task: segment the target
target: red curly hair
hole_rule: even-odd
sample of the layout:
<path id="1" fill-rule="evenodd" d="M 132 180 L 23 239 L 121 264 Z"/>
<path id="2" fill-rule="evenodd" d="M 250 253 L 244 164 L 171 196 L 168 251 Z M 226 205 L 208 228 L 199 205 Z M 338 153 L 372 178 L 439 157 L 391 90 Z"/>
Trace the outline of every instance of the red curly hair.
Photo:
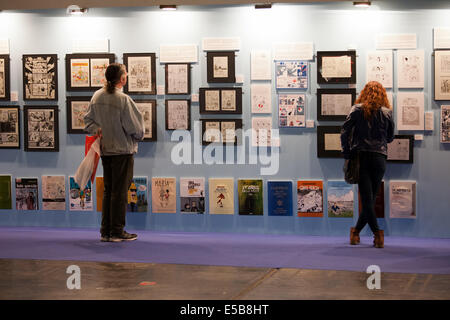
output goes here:
<path id="1" fill-rule="evenodd" d="M 375 111 L 379 109 L 384 106 L 385 107 L 391 109 L 389 101 L 387 97 L 386 91 L 382 84 L 376 81 L 371 81 L 366 84 L 364 88 L 361 92 L 355 103 L 357 104 L 361 104 L 363 108 L 364 114 L 364 119 L 370 119 Z"/>

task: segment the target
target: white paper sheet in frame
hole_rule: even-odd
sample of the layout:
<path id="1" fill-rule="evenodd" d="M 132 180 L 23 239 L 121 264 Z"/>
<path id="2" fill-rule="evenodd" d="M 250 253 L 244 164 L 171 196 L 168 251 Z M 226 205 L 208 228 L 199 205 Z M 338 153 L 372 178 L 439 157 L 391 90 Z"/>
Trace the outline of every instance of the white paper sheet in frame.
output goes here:
<path id="1" fill-rule="evenodd" d="M 159 57 L 160 63 L 198 63 L 198 46 L 193 44 L 187 44 L 185 45 L 160 45 L 160 55 Z"/>
<path id="2" fill-rule="evenodd" d="M 441 105 L 441 111 L 440 132 L 440 142 L 443 143 L 450 143 L 450 105 Z"/>
<path id="3" fill-rule="evenodd" d="M 251 51 L 251 80 L 271 80 L 271 55 L 270 51 Z"/>
<path id="4" fill-rule="evenodd" d="M 252 146 L 271 146 L 272 124 L 272 117 L 252 117 Z"/>
<path id="5" fill-rule="evenodd" d="M 379 50 L 388 49 L 417 49 L 417 34 L 377 34 L 375 42 L 375 48 Z"/>
<path id="6" fill-rule="evenodd" d="M 436 49 L 450 49 L 450 27 L 435 27 L 433 30 L 433 48 Z"/>
<path id="7" fill-rule="evenodd" d="M 390 215 L 390 218 L 416 218 L 416 181 L 395 181 L 391 180 L 389 184 Z"/>
<path id="8" fill-rule="evenodd" d="M 209 178 L 209 214 L 234 214 L 234 178 Z"/>
<path id="9" fill-rule="evenodd" d="M 372 51 L 368 52 L 367 57 L 367 67 L 366 82 L 372 81 L 376 81 L 382 84 L 386 88 L 392 88 L 393 84 L 393 69 L 392 50 L 380 50 L 378 51 Z"/>
<path id="10" fill-rule="evenodd" d="M 271 93 L 272 89 L 271 84 L 251 84 L 251 113 L 272 113 L 272 97 Z"/>
<path id="11" fill-rule="evenodd" d="M 397 88 L 424 88 L 424 50 L 399 50 L 397 53 Z"/>
<path id="12" fill-rule="evenodd" d="M 450 100 L 450 50 L 440 51 L 438 50 L 434 52 L 435 66 L 435 79 L 434 83 L 435 89 L 435 100 Z"/>
<path id="13" fill-rule="evenodd" d="M 398 92 L 397 97 L 397 116 L 396 123 L 398 130 L 424 130 L 424 92 Z"/>

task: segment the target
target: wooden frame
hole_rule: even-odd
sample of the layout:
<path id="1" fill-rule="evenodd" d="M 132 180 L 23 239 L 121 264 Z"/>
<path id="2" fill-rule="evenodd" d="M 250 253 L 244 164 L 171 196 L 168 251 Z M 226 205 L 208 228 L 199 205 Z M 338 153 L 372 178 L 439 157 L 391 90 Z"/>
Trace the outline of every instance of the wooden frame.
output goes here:
<path id="1" fill-rule="evenodd" d="M 242 88 L 235 88 L 231 87 L 229 88 L 200 88 L 199 93 L 200 97 L 199 98 L 200 114 L 242 114 Z M 235 100 L 233 100 L 228 93 L 234 91 Z"/>
<path id="2" fill-rule="evenodd" d="M 235 72 L 235 51 L 218 51 L 216 52 L 207 52 L 207 83 L 236 83 Z"/>
<path id="3" fill-rule="evenodd" d="M 237 145 L 241 140 L 242 134 L 242 130 L 238 129 L 242 129 L 242 119 L 199 119 L 202 123 L 202 145 L 208 145 L 211 143 L 220 143 L 226 145 L 230 142 L 225 141 L 225 143 L 222 138 L 223 136 L 222 129 L 223 131 L 223 123 L 234 123 L 234 130 L 240 130 L 240 135 L 234 135 L 234 143 L 232 144 Z M 207 123 L 218 123 L 218 130 L 220 130 L 220 134 L 219 141 L 209 141 L 205 140 L 205 135 L 207 128 Z"/>
<path id="4" fill-rule="evenodd" d="M 0 149 L 20 149 L 20 111 L 18 106 L 0 106 Z"/>
<path id="5" fill-rule="evenodd" d="M 10 99 L 10 56 L 8 55 L 0 55 L 0 101 L 9 101 Z M 3 73 L 2 71 L 3 68 Z"/>
<path id="6" fill-rule="evenodd" d="M 187 95 L 191 94 L 191 63 L 165 63 L 165 95 Z M 175 79 L 171 76 L 172 72 L 170 72 L 170 68 L 175 68 L 174 73 L 178 75 L 182 79 Z M 183 87 L 182 88 L 176 89 L 177 86 Z"/>
<path id="7" fill-rule="evenodd" d="M 165 116 L 166 130 L 191 130 L 191 101 L 187 99 L 167 99 L 165 102 Z M 177 103 L 185 102 L 186 109 L 186 113 L 182 113 L 182 106 L 179 105 L 177 109 L 173 111 L 178 115 L 177 119 L 174 119 L 175 122 L 180 121 L 186 121 L 186 124 L 175 123 L 175 124 L 168 120 L 171 118 L 170 114 L 170 102 L 179 102 Z"/>
<path id="8" fill-rule="evenodd" d="M 157 141 L 157 115 L 156 100 L 134 100 L 140 112 L 143 114 L 145 126 L 145 133 L 143 141 L 148 142 L 153 141 Z M 149 124 L 151 126 L 151 130 L 147 128 Z"/>
<path id="9" fill-rule="evenodd" d="M 124 92 L 128 94 L 145 95 L 156 95 L 156 58 L 155 53 L 123 53 L 123 61 L 128 73 L 128 80 L 124 88 Z M 137 59 L 136 63 L 136 67 L 134 67 L 134 63 L 129 59 Z M 150 72 L 145 69 L 150 68 Z"/>
<path id="10" fill-rule="evenodd" d="M 395 135 L 393 141 L 387 145 L 387 162 L 408 163 L 413 163 L 414 147 L 414 135 Z M 394 152 L 396 151 L 392 148 L 396 148 L 395 147 L 404 149 L 398 152 Z"/>
<path id="11" fill-rule="evenodd" d="M 58 106 L 24 106 L 24 151 L 30 151 L 59 152 L 59 117 Z"/>
<path id="12" fill-rule="evenodd" d="M 434 100 L 450 100 L 450 73 L 446 73 L 442 74 L 439 68 L 442 57 L 445 56 L 448 60 L 450 57 L 450 50 L 435 50 L 433 54 L 434 58 L 434 96 Z"/>
<path id="13" fill-rule="evenodd" d="M 317 120 L 322 121 L 345 121 L 347 116 L 351 109 L 356 99 L 356 88 L 346 89 L 321 89 L 317 88 Z M 324 110 L 323 109 L 323 95 L 351 95 L 351 102 L 346 108 L 348 107 L 348 114 L 323 114 Z"/>
<path id="14" fill-rule="evenodd" d="M 74 91 L 78 92 L 83 91 L 95 91 L 103 87 L 105 82 L 104 75 L 104 71 L 107 66 L 105 62 L 108 60 L 107 64 L 115 62 L 115 55 L 107 53 L 91 53 L 87 54 L 67 54 L 65 58 L 66 66 L 66 91 Z M 103 63 L 97 72 L 103 72 L 103 77 L 101 78 L 97 73 L 93 86 L 93 71 L 92 73 L 93 60 L 106 60 L 97 62 Z"/>
<path id="15" fill-rule="evenodd" d="M 88 96 L 67 96 L 66 101 L 66 108 L 67 130 L 67 134 L 87 134 L 84 130 L 84 116 L 87 112 L 89 103 L 92 97 Z M 78 110 L 74 110 L 75 104 L 78 104 Z M 74 126 L 74 122 L 76 122 L 79 124 Z"/>
<path id="16" fill-rule="evenodd" d="M 23 71 L 23 99 L 26 101 L 58 101 L 58 59 L 57 54 L 24 54 L 22 59 Z"/>
<path id="17" fill-rule="evenodd" d="M 317 51 L 317 84 L 331 84 L 335 83 L 356 84 L 356 51 L 352 50 L 347 51 Z M 324 58 L 334 58 L 343 57 L 347 56 L 351 58 L 351 68 L 349 77 L 336 77 L 332 75 L 328 77 L 324 77 L 323 74 L 326 70 L 323 70 L 324 64 Z M 340 62 L 336 62 L 337 64 L 341 64 Z M 327 69 L 327 73 L 331 70 Z"/>
<path id="18" fill-rule="evenodd" d="M 341 158 L 343 157 L 341 149 L 340 138 L 341 130 L 341 126 L 317 126 L 317 154 L 318 158 Z M 337 148 L 339 144 L 339 151 Z"/>

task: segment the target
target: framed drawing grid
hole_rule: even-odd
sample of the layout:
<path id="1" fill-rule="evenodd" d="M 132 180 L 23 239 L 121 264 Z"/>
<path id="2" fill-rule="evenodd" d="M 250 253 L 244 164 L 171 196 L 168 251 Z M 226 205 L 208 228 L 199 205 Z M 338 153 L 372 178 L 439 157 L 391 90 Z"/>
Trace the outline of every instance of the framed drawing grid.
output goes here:
<path id="1" fill-rule="evenodd" d="M 199 88 L 199 98 L 200 114 L 242 114 L 242 88 Z"/>
<path id="2" fill-rule="evenodd" d="M 156 70 L 155 53 L 123 53 L 123 61 L 128 73 L 128 80 L 124 88 L 125 93 L 129 94 L 144 95 L 142 94 L 151 95 L 156 95 Z"/>
<path id="3" fill-rule="evenodd" d="M 353 89 L 317 89 L 317 120 L 322 121 L 344 121 L 349 113 L 356 99 L 356 89 L 352 88 Z"/>
<path id="4" fill-rule="evenodd" d="M 434 84 L 435 89 L 434 94 L 434 100 L 450 100 L 450 50 L 435 50 L 434 53 L 434 75 L 435 79 Z"/>
<path id="5" fill-rule="evenodd" d="M 340 139 L 341 131 L 341 126 L 317 126 L 317 154 L 318 158 L 343 158 Z"/>
<path id="6" fill-rule="evenodd" d="M 58 59 L 56 54 L 31 54 L 29 55 L 23 55 L 23 99 L 28 101 L 32 100 L 37 101 L 35 100 L 58 101 L 58 78 L 57 61 Z"/>
<path id="7" fill-rule="evenodd" d="M 9 101 L 10 99 L 10 56 L 8 55 L 0 55 L 0 101 Z"/>
<path id="8" fill-rule="evenodd" d="M 19 106 L 0 106 L 0 148 L 5 149 L 5 148 L 12 149 L 20 149 L 20 121 Z"/>
<path id="9" fill-rule="evenodd" d="M 414 135 L 395 135 L 393 141 L 387 145 L 387 161 L 391 162 L 408 163 L 413 163 Z"/>
<path id="10" fill-rule="evenodd" d="M 218 51 L 216 52 L 207 52 L 207 83 L 236 83 L 235 72 L 235 51 Z"/>
<path id="11" fill-rule="evenodd" d="M 165 102 L 165 110 L 166 126 L 166 130 L 190 130 L 191 126 L 190 122 L 191 122 L 190 100 L 182 99 L 167 99 Z"/>
<path id="12" fill-rule="evenodd" d="M 59 131 L 58 110 L 58 106 L 24 106 L 24 151 L 30 151 L 59 152 Z"/>
<path id="13" fill-rule="evenodd" d="M 84 117 L 88 111 L 89 103 L 92 97 L 88 96 L 67 96 L 66 101 L 66 106 L 67 128 L 67 133 L 72 134 L 87 134 L 84 130 L 85 123 L 84 122 Z"/>
<path id="14" fill-rule="evenodd" d="M 276 83 L 276 89 L 308 89 L 308 63 L 305 61 L 291 61 L 287 60 L 285 61 L 275 61 Z"/>
<path id="15" fill-rule="evenodd" d="M 356 51 L 352 50 L 347 51 L 317 51 L 317 83 L 320 84 L 340 83 L 347 84 L 356 84 Z"/>
<path id="16" fill-rule="evenodd" d="M 157 115 L 156 100 L 134 100 L 139 110 L 142 114 L 144 119 L 145 131 L 144 137 L 143 141 L 148 142 L 157 140 Z"/>
<path id="17" fill-rule="evenodd" d="M 104 73 L 109 64 L 115 62 L 115 55 L 107 53 L 91 53 L 87 54 L 66 54 L 66 91 L 95 91 L 103 87 L 105 83 Z"/>
<path id="18" fill-rule="evenodd" d="M 187 95 L 191 94 L 191 84 L 190 63 L 166 63 L 165 66 L 165 94 L 170 95 Z"/>
<path id="19" fill-rule="evenodd" d="M 305 110 L 306 106 L 306 98 L 305 94 L 280 94 L 278 97 L 279 121 L 279 127 L 306 127 L 306 114 Z"/>
<path id="20" fill-rule="evenodd" d="M 450 143 L 450 105 L 441 105 L 441 111 L 440 132 L 440 142 L 443 143 Z"/>
<path id="21" fill-rule="evenodd" d="M 236 146 L 241 139 L 242 131 L 242 119 L 199 119 L 202 123 L 202 145 L 208 145 L 211 143 L 233 144 Z M 238 130 L 238 133 L 235 132 Z"/>

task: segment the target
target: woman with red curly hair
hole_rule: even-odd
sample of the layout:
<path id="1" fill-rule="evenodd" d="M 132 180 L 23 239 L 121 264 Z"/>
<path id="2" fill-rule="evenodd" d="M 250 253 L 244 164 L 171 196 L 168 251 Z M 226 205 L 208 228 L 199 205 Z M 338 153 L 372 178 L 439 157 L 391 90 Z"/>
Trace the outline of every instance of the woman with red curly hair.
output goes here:
<path id="1" fill-rule="evenodd" d="M 394 123 L 390 104 L 387 98 L 386 91 L 380 83 L 375 81 L 370 81 L 364 87 L 346 119 L 341 131 L 341 141 L 342 151 L 345 159 L 349 159 L 359 152 L 360 166 L 358 186 L 362 203 L 362 211 L 355 227 L 351 228 L 350 237 L 350 244 L 355 245 L 360 243 L 359 233 L 368 223 L 374 235 L 374 246 L 378 248 L 384 248 L 384 231 L 379 229 L 374 209 L 376 196 L 385 172 L 387 155 L 387 144 L 393 141 L 395 124 Z"/>

